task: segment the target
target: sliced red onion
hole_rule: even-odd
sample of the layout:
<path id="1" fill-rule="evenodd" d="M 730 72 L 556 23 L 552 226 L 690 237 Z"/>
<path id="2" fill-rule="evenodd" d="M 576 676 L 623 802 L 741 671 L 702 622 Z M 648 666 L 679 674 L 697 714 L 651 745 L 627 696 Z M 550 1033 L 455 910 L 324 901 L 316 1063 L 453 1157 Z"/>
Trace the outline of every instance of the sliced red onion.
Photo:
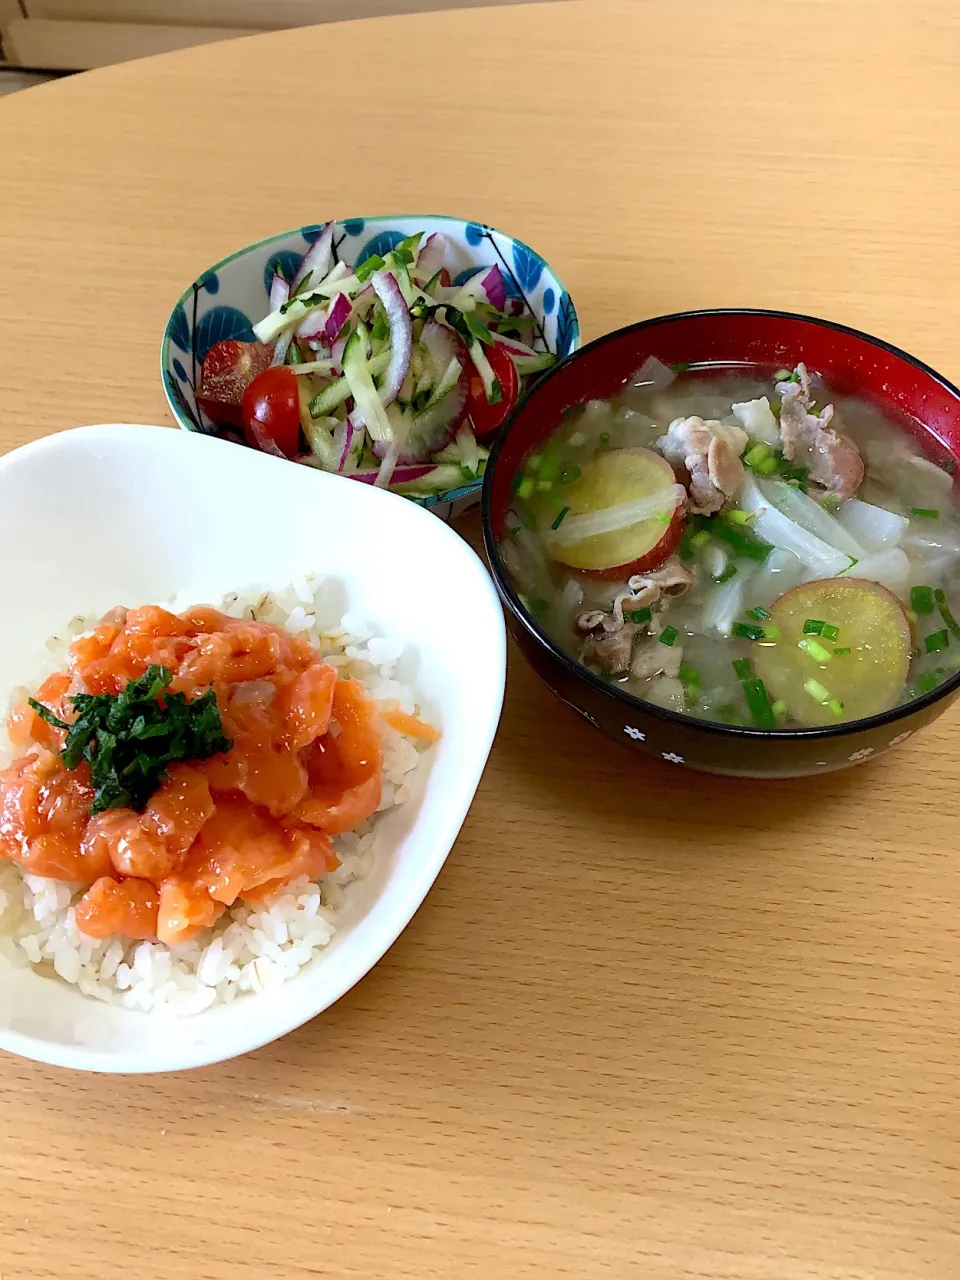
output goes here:
<path id="1" fill-rule="evenodd" d="M 318 339 L 323 333 L 326 325 L 328 312 L 328 308 L 318 308 L 307 313 L 296 330 L 297 336 L 304 339 Z"/>
<path id="2" fill-rule="evenodd" d="M 459 337 L 451 330 L 431 316 L 424 325 L 420 342 L 426 351 L 432 365 L 433 383 L 437 383 L 453 358 L 461 359 L 461 364 L 465 363 L 461 355 L 468 357 L 462 343 L 458 349 Z"/>
<path id="3" fill-rule="evenodd" d="M 391 482 L 398 464 L 401 450 L 401 444 L 395 440 L 386 449 L 375 482 L 376 487 L 387 488 Z"/>
<path id="4" fill-rule="evenodd" d="M 501 313 L 506 305 L 507 295 L 503 278 L 498 265 L 479 269 L 457 292 L 454 304 L 462 306 L 465 299 L 472 298 L 480 302 L 488 303 Z"/>
<path id="5" fill-rule="evenodd" d="M 392 403 L 400 389 L 409 368 L 412 350 L 412 324 L 406 302 L 395 276 L 388 270 L 379 270 L 372 276 L 371 283 L 384 308 L 391 332 L 391 359 L 378 391 L 382 402 L 385 407 Z"/>
<path id="6" fill-rule="evenodd" d="M 275 272 L 270 287 L 268 308 L 270 312 L 277 310 L 288 301 L 290 294 L 290 285 L 279 272 Z"/>
<path id="7" fill-rule="evenodd" d="M 394 469 L 391 483 L 396 485 L 412 483 L 421 479 L 436 469 L 433 463 L 424 465 L 410 465 L 398 464 Z M 373 468 L 352 473 L 352 475 L 348 478 L 373 485 L 380 473 L 381 468 Z"/>
<path id="8" fill-rule="evenodd" d="M 462 365 L 464 371 L 455 386 L 440 400 L 415 417 L 407 430 L 396 461 L 401 465 L 412 465 L 426 462 L 442 450 L 454 439 L 465 410 L 468 390 L 468 361 Z M 374 442 L 373 449 L 376 456 L 385 459 L 390 445 Z"/>
<path id="9" fill-rule="evenodd" d="M 355 411 L 336 428 L 333 434 L 334 449 L 337 457 L 337 470 L 342 473 L 347 465 L 357 434 L 363 431 L 364 427 L 358 415 Z"/>
<path id="10" fill-rule="evenodd" d="M 333 365 L 333 372 L 340 376 L 342 373 L 342 365 L 343 355 L 347 339 L 346 334 L 334 343 L 331 349 L 331 358 Z"/>
<path id="11" fill-rule="evenodd" d="M 422 246 L 416 262 L 416 272 L 429 280 L 443 267 L 447 247 L 444 237 L 438 233 L 432 233 L 427 237 Z"/>
<path id="12" fill-rule="evenodd" d="M 292 332 L 289 330 L 280 334 L 275 345 L 274 351 L 271 361 L 271 368 L 285 364 L 286 357 L 293 338 Z"/>
<path id="13" fill-rule="evenodd" d="M 372 306 L 377 296 L 374 291 L 372 284 L 366 284 L 359 292 L 354 295 L 352 311 L 354 316 L 359 319 L 363 319 Z"/>
<path id="14" fill-rule="evenodd" d="M 289 292 L 294 293 L 304 279 L 310 274 L 314 283 L 321 281 L 329 272 L 332 260 L 332 248 L 334 229 L 333 221 L 326 223 L 322 232 L 304 256 L 291 284 Z"/>
<path id="15" fill-rule="evenodd" d="M 542 353 L 513 337 L 494 333 L 495 344 L 503 348 L 512 355 L 520 357 L 527 357 L 541 355 Z"/>
<path id="16" fill-rule="evenodd" d="M 327 311 L 326 322 L 322 331 L 322 341 L 329 347 L 333 345 L 350 316 L 352 311 L 352 305 L 348 297 L 343 293 L 339 293 L 331 303 Z"/>

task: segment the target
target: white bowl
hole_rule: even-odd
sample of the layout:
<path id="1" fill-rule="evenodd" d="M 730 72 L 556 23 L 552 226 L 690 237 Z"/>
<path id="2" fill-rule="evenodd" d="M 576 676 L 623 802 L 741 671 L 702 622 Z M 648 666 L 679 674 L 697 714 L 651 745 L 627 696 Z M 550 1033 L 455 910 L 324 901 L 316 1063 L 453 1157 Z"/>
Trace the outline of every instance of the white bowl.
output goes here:
<path id="1" fill-rule="evenodd" d="M 0 960 L 0 1048 L 47 1063 L 104 1072 L 153 1072 L 199 1066 L 242 1054 L 281 1036 L 326 1009 L 370 970 L 400 934 L 424 898 L 450 850 L 474 795 L 499 721 L 504 689 L 505 635 L 501 609 L 489 577 L 473 550 L 443 523 L 405 499 L 199 435 L 142 426 L 113 425 L 76 429 L 33 443 L 0 459 L 0 590 L 6 623 L 0 632 L 0 692 L 33 679 L 47 639 L 75 615 L 166 599 L 185 589 L 198 601 L 216 599 L 234 588 L 261 582 L 279 587 L 311 571 L 336 582 L 331 621 L 347 609 L 409 646 L 403 678 L 414 681 L 428 713 L 443 729 L 412 800 L 379 821 L 374 871 L 345 892 L 341 930 L 324 953 L 275 992 L 245 995 L 192 1017 L 177 1018 L 101 1004 L 70 986 Z"/>

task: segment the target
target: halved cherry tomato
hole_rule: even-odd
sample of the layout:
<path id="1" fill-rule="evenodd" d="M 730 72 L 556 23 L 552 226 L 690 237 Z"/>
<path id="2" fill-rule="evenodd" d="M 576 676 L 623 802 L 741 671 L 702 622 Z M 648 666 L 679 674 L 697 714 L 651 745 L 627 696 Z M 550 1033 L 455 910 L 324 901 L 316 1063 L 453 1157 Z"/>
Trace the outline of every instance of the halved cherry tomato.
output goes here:
<path id="1" fill-rule="evenodd" d="M 266 452 L 294 458 L 298 452 L 300 429 L 300 397 L 297 377 L 289 366 L 276 366 L 261 372 L 248 386 L 243 397 L 243 427 L 248 443 Z"/>
<path id="2" fill-rule="evenodd" d="M 505 349 L 499 346 L 490 347 L 485 345 L 483 350 L 502 389 L 502 399 L 494 404 L 488 404 L 482 380 L 476 370 L 471 366 L 467 404 L 477 438 L 486 437 L 499 428 L 517 403 L 519 396 L 519 377 L 512 359 Z"/>
<path id="3" fill-rule="evenodd" d="M 242 403 L 245 390 L 257 376 L 270 366 L 272 348 L 261 343 L 229 340 L 215 344 L 203 360 L 196 399 L 198 404 L 215 424 L 228 424 L 239 428 L 243 426 Z"/>

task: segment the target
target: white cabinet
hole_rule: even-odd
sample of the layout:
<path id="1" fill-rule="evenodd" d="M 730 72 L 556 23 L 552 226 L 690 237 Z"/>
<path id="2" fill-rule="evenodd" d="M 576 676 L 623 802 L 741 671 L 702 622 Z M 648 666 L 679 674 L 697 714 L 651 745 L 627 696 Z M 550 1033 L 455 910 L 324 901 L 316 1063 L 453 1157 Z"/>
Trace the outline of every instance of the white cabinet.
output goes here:
<path id="1" fill-rule="evenodd" d="M 54 69 L 83 69 L 252 32 L 379 15 L 508 3 L 513 0 L 0 0 L 0 30 L 7 60 L 15 65 Z"/>

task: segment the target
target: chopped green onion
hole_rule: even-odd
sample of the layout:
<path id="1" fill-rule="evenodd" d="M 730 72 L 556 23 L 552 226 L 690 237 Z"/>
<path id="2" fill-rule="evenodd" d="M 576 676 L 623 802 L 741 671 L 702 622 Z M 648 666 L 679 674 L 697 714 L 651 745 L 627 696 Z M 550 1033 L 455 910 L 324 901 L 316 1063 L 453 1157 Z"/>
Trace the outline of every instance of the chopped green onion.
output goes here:
<path id="1" fill-rule="evenodd" d="M 952 475 L 956 472 L 956 459 L 951 458 L 941 464 L 942 468 L 947 474 Z"/>
<path id="2" fill-rule="evenodd" d="M 542 460 L 541 456 L 538 454 L 532 454 L 527 460 L 526 466 L 528 470 L 535 473 L 539 470 Z"/>
<path id="3" fill-rule="evenodd" d="M 813 698 L 822 704 L 827 704 L 831 697 L 829 690 L 819 682 L 814 679 L 808 679 L 804 684 L 804 690 Z"/>
<path id="4" fill-rule="evenodd" d="M 557 530 L 569 512 L 569 507 L 564 506 L 560 511 L 551 525 L 551 529 Z"/>
<path id="5" fill-rule="evenodd" d="M 917 507 L 911 507 L 910 511 L 912 515 L 921 518 L 936 520 L 940 518 L 940 512 L 938 509 Z"/>
<path id="6" fill-rule="evenodd" d="M 932 633 L 926 636 L 925 641 L 926 653 L 940 652 L 949 645 L 950 633 L 946 628 L 937 632 Z"/>
<path id="7" fill-rule="evenodd" d="M 737 568 L 732 565 L 728 565 L 721 573 L 714 578 L 715 583 L 720 585 L 732 579 L 737 573 Z"/>
<path id="8" fill-rule="evenodd" d="M 914 659 L 921 656 L 921 648 L 914 646 L 910 651 L 909 656 Z"/>
<path id="9" fill-rule="evenodd" d="M 784 700 L 777 700 L 772 705 L 771 709 L 774 715 L 778 717 L 782 717 L 786 714 L 788 709 L 787 704 Z"/>
<path id="10" fill-rule="evenodd" d="M 517 525 L 509 528 L 508 532 L 511 537 L 514 537 L 520 532 L 521 526 Z"/>
<path id="11" fill-rule="evenodd" d="M 917 678 L 917 686 L 921 693 L 926 693 L 931 692 L 940 682 L 940 677 L 934 672 L 926 672 L 920 674 Z"/>
<path id="12" fill-rule="evenodd" d="M 806 619 L 803 625 L 802 632 L 805 635 L 818 635 L 822 634 L 825 622 L 821 620 L 811 619 Z"/>
<path id="13" fill-rule="evenodd" d="M 839 628 L 833 624 L 825 623 L 822 628 L 820 633 L 822 638 L 832 642 L 837 640 L 839 636 Z"/>
<path id="14" fill-rule="evenodd" d="M 918 614 L 913 609 L 909 609 L 905 611 L 908 619 L 911 623 L 916 623 L 918 620 Z"/>
<path id="15" fill-rule="evenodd" d="M 777 726 L 770 699 L 764 682 L 760 679 L 749 679 L 744 682 L 743 688 L 748 707 L 755 724 L 761 728 L 773 728 Z"/>
<path id="16" fill-rule="evenodd" d="M 945 593 L 942 589 L 937 589 L 934 593 L 934 600 L 944 622 L 950 631 L 956 638 L 960 639 L 960 626 L 951 611 L 947 603 Z"/>
<path id="17" fill-rule="evenodd" d="M 722 520 L 715 520 L 711 526 L 711 531 L 742 557 L 759 562 L 765 561 L 773 549 L 772 545 L 759 538 L 748 530 L 735 524 L 729 524 Z"/>
<path id="18" fill-rule="evenodd" d="M 632 611 L 627 615 L 630 621 L 636 624 L 643 624 L 649 622 L 652 618 L 652 609 L 648 607 L 641 609 Z"/>
<path id="19" fill-rule="evenodd" d="M 568 464 L 562 468 L 559 476 L 560 482 L 566 484 L 571 483 L 578 479 L 582 476 L 582 471 L 580 467 L 575 464 Z"/>
<path id="20" fill-rule="evenodd" d="M 765 459 L 772 457 L 772 451 L 769 445 L 761 442 L 748 449 L 743 459 L 746 464 L 751 467 L 755 467 Z"/>
<path id="21" fill-rule="evenodd" d="M 767 641 L 778 641 L 781 637 L 781 633 L 778 627 L 774 626 L 766 626 L 764 629 L 764 639 Z"/>
<path id="22" fill-rule="evenodd" d="M 530 477 L 524 477 L 518 487 L 517 491 L 517 495 L 524 500 L 528 499 L 533 494 L 535 487 L 535 481 Z"/>
<path id="23" fill-rule="evenodd" d="M 840 656 L 848 654 L 852 652 L 852 648 L 848 646 L 843 647 L 836 647 L 834 650 L 834 656 Z"/>
<path id="24" fill-rule="evenodd" d="M 384 259 L 377 254 L 373 254 L 362 262 L 356 269 L 354 274 L 361 283 L 365 283 L 374 273 L 385 265 Z"/>
<path id="25" fill-rule="evenodd" d="M 763 607 L 757 606 L 747 610 L 747 616 L 755 620 L 760 621 L 767 620 L 773 615 Z"/>
<path id="26" fill-rule="evenodd" d="M 725 704 L 716 708 L 716 715 L 720 720 L 731 723 L 742 723 L 742 718 L 736 707 L 732 704 Z"/>
<path id="27" fill-rule="evenodd" d="M 826 705 L 833 714 L 838 717 L 843 714 L 844 705 L 838 698 L 830 698 Z"/>
<path id="28" fill-rule="evenodd" d="M 750 518 L 750 514 L 741 509 L 733 508 L 725 514 L 725 518 L 732 524 L 741 526 L 747 524 Z"/>
<path id="29" fill-rule="evenodd" d="M 659 523 L 663 525 L 669 525 L 671 518 L 668 514 L 659 513 L 656 518 Z"/>
<path id="30" fill-rule="evenodd" d="M 701 681 L 701 677 L 696 668 L 689 666 L 681 666 L 679 673 L 679 677 L 682 682 L 692 685 L 699 685 Z"/>
<path id="31" fill-rule="evenodd" d="M 745 658 L 733 660 L 732 666 L 735 673 L 739 679 L 744 680 L 750 678 L 752 674 L 752 666 L 750 660 Z"/>
<path id="32" fill-rule="evenodd" d="M 772 474 L 778 470 L 778 461 L 774 456 L 770 456 L 755 464 L 753 469 L 759 474 L 764 475 L 768 475 Z"/>
<path id="33" fill-rule="evenodd" d="M 682 374 L 688 371 L 691 366 L 689 362 L 681 362 L 670 365 L 671 370 L 675 373 Z"/>
<path id="34" fill-rule="evenodd" d="M 776 371 L 773 375 L 773 381 L 776 382 L 791 380 L 792 376 L 792 372 L 787 369 L 783 368 Z"/>
<path id="35" fill-rule="evenodd" d="M 682 561 L 687 562 L 693 560 L 695 553 L 686 540 L 681 540 L 677 550 L 677 554 Z"/>
<path id="36" fill-rule="evenodd" d="M 738 622 L 734 624 L 732 632 L 734 636 L 752 640 L 760 640 L 765 638 L 765 629 L 761 626 L 750 623 L 744 623 Z"/>
<path id="37" fill-rule="evenodd" d="M 831 659 L 833 655 L 818 641 L 810 637 L 803 637 L 798 642 L 798 647 L 816 661 L 822 663 Z"/>
<path id="38" fill-rule="evenodd" d="M 671 625 L 666 627 L 659 638 L 661 643 L 671 648 L 676 640 L 679 633 L 676 627 Z"/>
<path id="39" fill-rule="evenodd" d="M 541 479 L 536 482 L 536 490 L 545 492 L 551 490 L 553 487 L 553 481 L 549 479 Z"/>
<path id="40" fill-rule="evenodd" d="M 600 444 L 605 445 L 609 444 L 611 438 L 609 432 L 601 432 L 598 438 Z"/>
<path id="41" fill-rule="evenodd" d="M 697 549 L 706 544 L 710 539 L 710 533 L 706 530 L 700 530 L 689 539 L 690 548 Z"/>
<path id="42" fill-rule="evenodd" d="M 918 614 L 932 614 L 935 608 L 934 591 L 929 585 L 919 585 L 911 588 L 910 601 L 912 610 Z"/>
<path id="43" fill-rule="evenodd" d="M 516 494 L 519 489 L 523 479 L 523 473 L 519 471 L 512 477 L 510 488 L 511 493 Z"/>
<path id="44" fill-rule="evenodd" d="M 840 497 L 836 493 L 826 492 L 820 500 L 820 504 L 823 509 L 832 512 L 839 508 L 840 502 Z"/>

